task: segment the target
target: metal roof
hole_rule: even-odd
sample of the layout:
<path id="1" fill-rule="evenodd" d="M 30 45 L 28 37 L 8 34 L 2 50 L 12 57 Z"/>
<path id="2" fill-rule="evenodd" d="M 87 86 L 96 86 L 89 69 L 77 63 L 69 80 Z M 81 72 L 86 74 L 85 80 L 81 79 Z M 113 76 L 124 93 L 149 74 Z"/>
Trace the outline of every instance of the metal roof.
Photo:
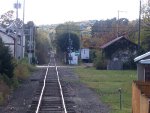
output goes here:
<path id="1" fill-rule="evenodd" d="M 150 52 L 148 52 L 144 54 L 139 56 L 134 59 L 134 62 L 136 62 L 143 59 L 144 58 L 150 56 Z"/>
<path id="2" fill-rule="evenodd" d="M 122 37 L 118 37 L 107 43 L 101 46 L 101 49 L 103 49 L 111 45 L 121 39 L 125 39 L 129 41 L 135 45 L 137 45 L 131 41 L 124 36 L 120 36 Z"/>
<path id="3" fill-rule="evenodd" d="M 150 59 L 145 59 L 147 60 L 143 60 L 139 61 L 139 63 L 144 64 L 150 64 Z"/>
<path id="4" fill-rule="evenodd" d="M 124 37 L 122 36 L 117 38 L 116 38 L 111 41 L 107 43 L 100 47 L 103 49 L 117 41 L 121 39 L 122 38 Z"/>

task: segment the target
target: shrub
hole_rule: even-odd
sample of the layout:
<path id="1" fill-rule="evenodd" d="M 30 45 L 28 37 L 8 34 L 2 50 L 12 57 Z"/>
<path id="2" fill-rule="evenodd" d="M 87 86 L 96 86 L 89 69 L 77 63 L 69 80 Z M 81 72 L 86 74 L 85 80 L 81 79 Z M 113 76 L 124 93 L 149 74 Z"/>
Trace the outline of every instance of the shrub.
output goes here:
<path id="1" fill-rule="evenodd" d="M 15 90 L 19 85 L 19 82 L 17 77 L 13 77 L 12 82 L 12 86 Z"/>
<path id="2" fill-rule="evenodd" d="M 14 79 L 25 80 L 29 75 L 31 71 L 32 73 L 35 69 L 35 67 L 29 64 L 27 59 L 25 58 L 21 60 L 16 63 L 16 66 L 14 70 L 14 74 L 16 78 Z"/>
<path id="3" fill-rule="evenodd" d="M 90 57 L 89 62 L 93 62 L 96 57 L 96 50 L 90 50 Z"/>
<path id="4" fill-rule="evenodd" d="M 18 61 L 18 63 L 16 65 L 15 70 L 14 68 L 14 73 L 15 77 L 21 80 L 23 80 L 27 78 L 29 74 L 28 64 L 26 60 L 27 59 L 25 59 Z"/>
<path id="5" fill-rule="evenodd" d="M 6 101 L 8 98 L 9 92 L 10 94 L 10 89 L 6 83 L 4 81 L 2 77 L 0 79 L 0 105 L 2 105 L 5 101 L 6 103 Z"/>
<path id="6" fill-rule="evenodd" d="M 3 75 L 5 74 L 7 77 L 12 78 L 13 76 L 14 65 L 13 62 L 13 58 L 11 54 L 10 49 L 8 47 L 4 46 L 4 42 L 3 44 L 1 37 L 0 40 L 0 74 Z"/>
<path id="7" fill-rule="evenodd" d="M 8 78 L 8 76 L 4 74 L 0 77 L 0 80 L 4 81 L 10 88 L 12 83 L 12 78 Z"/>
<path id="8" fill-rule="evenodd" d="M 104 56 L 103 56 L 101 51 L 96 51 L 96 59 L 95 57 L 93 64 L 94 62 L 94 67 L 96 67 L 96 69 L 106 69 L 106 60 L 104 58 Z"/>
<path id="9" fill-rule="evenodd" d="M 4 102 L 4 99 L 3 94 L 4 93 L 0 92 L 0 104 L 1 106 Z"/>

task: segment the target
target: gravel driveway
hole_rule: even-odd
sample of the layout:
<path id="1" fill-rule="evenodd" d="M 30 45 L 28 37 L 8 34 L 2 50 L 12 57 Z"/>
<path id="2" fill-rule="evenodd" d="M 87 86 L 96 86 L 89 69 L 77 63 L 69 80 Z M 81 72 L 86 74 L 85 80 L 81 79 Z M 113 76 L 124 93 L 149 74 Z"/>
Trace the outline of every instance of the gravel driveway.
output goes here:
<path id="1" fill-rule="evenodd" d="M 64 67 L 63 68 L 59 68 L 59 72 L 60 78 L 64 80 L 67 85 L 67 88 L 70 93 L 71 96 L 72 94 L 72 100 L 74 101 L 77 113 L 109 113 L 109 107 L 108 107 L 102 103 L 101 103 L 97 94 L 85 86 L 84 84 L 80 83 L 79 79 L 77 75 L 73 73 L 72 68 L 68 68 Z M 24 81 L 13 93 L 9 102 L 7 105 L 0 107 L 0 113 L 26 113 L 28 108 L 29 108 L 32 101 L 33 96 L 38 86 L 38 80 L 42 77 L 40 76 L 45 74 L 45 71 L 41 69 L 39 69 L 31 75 L 28 80 Z"/>

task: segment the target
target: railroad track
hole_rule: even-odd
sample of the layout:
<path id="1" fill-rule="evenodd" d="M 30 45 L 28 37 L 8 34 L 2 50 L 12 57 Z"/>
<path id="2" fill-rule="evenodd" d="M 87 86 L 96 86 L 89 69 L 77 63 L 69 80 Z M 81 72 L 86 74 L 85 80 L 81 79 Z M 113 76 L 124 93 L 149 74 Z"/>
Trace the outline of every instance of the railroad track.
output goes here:
<path id="1" fill-rule="evenodd" d="M 52 58 L 51 58 L 50 62 L 47 67 L 46 70 L 45 74 L 41 79 L 39 82 L 39 86 L 37 90 L 31 105 L 27 113 L 76 113 L 75 109 L 75 105 L 73 101 L 69 98 L 69 92 L 67 91 L 67 87 L 65 85 L 64 81 L 61 80 L 59 76 L 58 67 L 56 65 L 54 57 Z"/>

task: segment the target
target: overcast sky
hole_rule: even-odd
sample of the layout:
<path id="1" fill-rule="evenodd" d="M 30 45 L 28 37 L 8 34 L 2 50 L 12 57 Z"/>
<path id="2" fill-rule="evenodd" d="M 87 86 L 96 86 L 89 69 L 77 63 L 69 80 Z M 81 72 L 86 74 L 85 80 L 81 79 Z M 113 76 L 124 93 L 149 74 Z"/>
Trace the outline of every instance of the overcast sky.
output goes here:
<path id="1" fill-rule="evenodd" d="M 33 21 L 36 25 L 47 24 L 52 24 L 63 23 L 67 21 L 75 21 L 92 20 L 109 19 L 118 16 L 118 11 L 119 9 L 119 17 L 122 18 L 127 18 L 130 20 L 137 19 L 139 14 L 139 1 L 141 0 L 25 0 L 25 17 L 25 22 L 29 21 Z M 0 0 L 0 6 L 1 10 L 0 11 L 0 15 L 8 11 L 9 10 L 15 10 L 13 7 L 13 5 L 17 0 L 4 0 Z M 19 16 L 20 18 L 24 17 L 22 15 L 23 10 L 21 9 L 19 9 Z M 21 4 L 22 3 L 23 6 L 23 0 L 18 0 Z M 146 0 L 142 0 L 142 4 L 144 1 Z"/>

